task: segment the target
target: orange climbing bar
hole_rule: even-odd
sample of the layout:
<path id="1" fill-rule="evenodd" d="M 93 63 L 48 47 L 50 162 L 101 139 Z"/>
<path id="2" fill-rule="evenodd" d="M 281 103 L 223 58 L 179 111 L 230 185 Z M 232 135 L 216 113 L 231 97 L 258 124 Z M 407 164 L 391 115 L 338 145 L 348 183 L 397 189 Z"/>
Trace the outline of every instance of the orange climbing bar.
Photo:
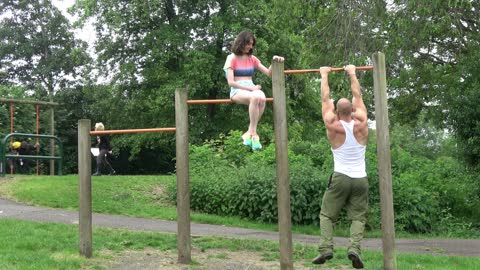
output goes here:
<path id="1" fill-rule="evenodd" d="M 284 73 L 287 74 L 300 74 L 307 73 L 320 72 L 320 69 L 306 69 L 302 70 L 285 70 Z M 371 66 L 358 66 L 357 65 L 356 70 L 371 70 L 375 67 Z M 342 68 L 332 68 L 332 72 L 335 72 L 344 71 L 344 70 L 343 66 Z"/>
<path id="2" fill-rule="evenodd" d="M 211 104 L 228 103 L 232 103 L 234 102 L 230 99 L 214 99 L 210 100 L 187 100 L 187 104 Z M 273 98 L 266 98 L 267 103 L 268 102 L 272 102 L 273 100 Z"/>
<path id="3" fill-rule="evenodd" d="M 121 134 L 138 133 L 157 132 L 175 132 L 177 128 L 151 128 L 147 129 L 132 129 L 116 130 L 112 130 L 94 131 L 90 131 L 90 134 L 93 135 L 115 134 Z"/>

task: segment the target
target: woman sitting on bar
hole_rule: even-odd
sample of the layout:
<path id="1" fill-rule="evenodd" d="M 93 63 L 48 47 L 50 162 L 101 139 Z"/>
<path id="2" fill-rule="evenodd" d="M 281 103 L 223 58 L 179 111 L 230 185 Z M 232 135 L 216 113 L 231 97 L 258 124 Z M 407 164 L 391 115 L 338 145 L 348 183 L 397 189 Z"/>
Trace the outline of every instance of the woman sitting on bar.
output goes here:
<path id="1" fill-rule="evenodd" d="M 253 55 L 253 50 L 256 40 L 253 34 L 248 31 L 242 31 L 236 38 L 232 46 L 232 53 L 227 58 L 224 67 L 228 84 L 231 88 L 230 97 L 233 102 L 241 104 L 248 105 L 249 111 L 250 123 L 248 129 L 242 136 L 243 144 L 251 147 L 253 151 L 258 150 L 262 148 L 259 137 L 257 133 L 257 125 L 264 111 L 266 98 L 261 85 L 255 85 L 252 80 L 255 70 L 258 70 L 270 77 L 271 75 L 271 66 L 267 69 L 258 58 Z M 285 58 L 278 56 L 273 56 L 273 61 L 283 62 Z"/>

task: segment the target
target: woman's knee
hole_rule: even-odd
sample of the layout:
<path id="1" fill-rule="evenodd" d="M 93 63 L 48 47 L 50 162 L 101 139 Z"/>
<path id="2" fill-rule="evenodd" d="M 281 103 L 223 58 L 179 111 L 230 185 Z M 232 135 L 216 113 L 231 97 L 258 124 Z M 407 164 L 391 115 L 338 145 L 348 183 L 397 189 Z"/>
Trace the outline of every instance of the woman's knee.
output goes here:
<path id="1" fill-rule="evenodd" d="M 257 97 L 263 98 L 264 99 L 266 98 L 265 93 L 261 90 L 256 90 L 251 92 L 252 96 Z"/>
<path id="2" fill-rule="evenodd" d="M 262 105 L 266 102 L 266 98 L 264 93 L 261 91 L 254 91 L 253 93 L 252 91 L 251 102 L 255 102 L 257 104 Z"/>

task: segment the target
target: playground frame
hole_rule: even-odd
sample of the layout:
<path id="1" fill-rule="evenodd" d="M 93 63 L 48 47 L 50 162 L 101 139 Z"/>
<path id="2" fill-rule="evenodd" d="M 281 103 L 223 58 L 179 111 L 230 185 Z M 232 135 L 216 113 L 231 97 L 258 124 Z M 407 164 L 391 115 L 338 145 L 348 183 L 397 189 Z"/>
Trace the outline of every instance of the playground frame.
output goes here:
<path id="1" fill-rule="evenodd" d="M 365 70 L 373 69 L 377 142 L 377 151 L 380 193 L 384 269 L 391 270 L 396 270 L 395 241 L 391 163 L 388 123 L 388 115 L 386 85 L 385 56 L 379 52 L 372 55 L 373 67 L 366 67 Z M 293 270 L 293 252 L 288 163 L 288 146 L 286 111 L 285 74 L 295 74 L 311 72 L 318 72 L 318 70 L 304 70 L 300 72 L 290 72 L 284 70 L 284 63 L 272 62 L 272 80 L 276 166 L 279 237 L 280 251 L 280 266 L 282 270 Z M 178 262 L 184 264 L 191 264 L 191 238 L 189 173 L 188 104 L 206 104 L 210 102 L 203 101 L 193 102 L 188 100 L 188 93 L 186 89 L 175 89 L 175 104 L 176 162 L 177 188 L 177 238 Z M 90 131 L 90 120 L 82 118 L 79 122 L 78 132 L 79 164 L 79 190 L 80 204 L 79 208 L 80 254 L 88 257 L 92 256 L 91 168 L 90 141 L 90 135 L 97 133 Z M 223 99 L 222 101 L 212 103 L 231 103 Z M 340 68 L 333 71 L 341 71 L 344 69 Z M 111 131 L 104 131 L 104 135 Z"/>
<path id="2" fill-rule="evenodd" d="M 1 177 L 5 176 L 5 173 L 7 169 L 6 164 L 6 159 L 24 159 L 43 160 L 47 160 L 58 161 L 58 175 L 62 175 L 63 165 L 63 144 L 59 138 L 55 136 L 47 135 L 30 134 L 22 133 L 10 133 L 5 136 L 2 140 L 0 144 L 0 175 Z M 14 137 L 31 137 L 39 139 L 51 139 L 56 141 L 59 147 L 59 156 L 51 156 L 29 155 L 18 155 L 6 154 L 6 147 L 9 138 L 13 138 Z"/>
<path id="3" fill-rule="evenodd" d="M 59 103 L 53 102 L 42 101 L 28 100 L 10 99 L 4 98 L 0 98 L 0 102 L 10 104 L 10 109 L 11 113 L 10 118 L 11 133 L 14 133 L 14 126 L 13 107 L 15 103 L 22 104 L 29 104 L 36 105 L 36 126 L 37 124 L 36 131 L 38 136 L 39 128 L 39 118 L 40 106 L 45 106 L 49 107 L 50 123 L 49 122 L 50 131 L 49 135 L 54 136 L 55 127 L 54 112 L 54 107 L 59 106 Z M 54 141 L 52 138 L 50 141 L 50 155 L 53 156 L 55 155 L 55 148 Z M 50 175 L 55 175 L 55 165 L 54 160 L 50 160 Z"/>

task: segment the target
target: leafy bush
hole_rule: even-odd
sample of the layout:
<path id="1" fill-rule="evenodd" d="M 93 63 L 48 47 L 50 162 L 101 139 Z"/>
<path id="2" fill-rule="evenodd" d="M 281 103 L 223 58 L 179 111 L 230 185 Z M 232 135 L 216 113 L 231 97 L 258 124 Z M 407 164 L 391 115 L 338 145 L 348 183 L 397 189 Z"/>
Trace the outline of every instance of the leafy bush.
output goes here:
<path id="1" fill-rule="evenodd" d="M 275 171 L 276 166 L 274 144 L 264 145 L 264 150 L 253 152 L 243 145 L 240 139 L 241 131 L 232 131 L 228 136 L 222 135 L 217 139 L 211 140 L 200 146 L 190 146 L 191 206 L 193 210 L 220 215 L 231 215 L 269 223 L 277 222 L 278 210 Z M 426 155 L 414 155 L 394 143 L 391 152 L 395 223 L 397 230 L 413 233 L 439 233 L 443 231 L 458 234 L 451 226 L 459 226 L 468 230 L 479 226 L 478 216 L 480 207 L 479 186 L 475 177 L 460 163 L 452 157 L 442 156 L 432 160 Z M 333 168 L 333 161 L 328 142 L 322 138 L 317 142 L 289 142 L 289 176 L 292 220 L 293 224 L 318 225 L 322 197 L 326 187 L 327 179 Z M 372 132 L 366 154 L 367 171 L 370 185 L 369 201 L 370 211 L 366 228 L 380 229 L 381 219 L 379 181 L 375 140 L 376 133 Z M 176 187 L 172 186 L 169 190 L 173 203 L 176 196 Z M 411 145 L 405 149 L 414 149 Z M 342 216 L 342 223 L 346 216 Z"/>
<path id="2" fill-rule="evenodd" d="M 277 222 L 278 210 L 275 165 L 275 150 L 273 144 L 268 145 L 261 151 L 251 152 L 236 139 L 240 133 L 236 131 L 221 140 L 210 141 L 202 146 L 192 146 L 190 153 L 190 169 L 191 209 L 198 211 L 221 215 L 233 215 L 263 222 Z M 289 155 L 289 176 L 290 184 L 292 221 L 296 224 L 318 224 L 322 193 L 325 185 L 326 176 L 322 175 L 318 169 L 314 168 L 311 160 L 304 156 L 294 154 L 290 150 Z M 174 203 L 176 197 L 176 187 L 172 186 L 168 190 L 171 199 Z"/>
<path id="3" fill-rule="evenodd" d="M 439 219 L 441 210 L 438 199 L 438 194 L 434 191 L 423 189 L 418 183 L 422 176 L 418 171 L 412 171 L 414 172 L 402 174 L 402 176 L 394 179 L 394 194 L 395 224 L 398 229 L 413 233 L 430 233 L 435 223 L 439 221 Z"/>

